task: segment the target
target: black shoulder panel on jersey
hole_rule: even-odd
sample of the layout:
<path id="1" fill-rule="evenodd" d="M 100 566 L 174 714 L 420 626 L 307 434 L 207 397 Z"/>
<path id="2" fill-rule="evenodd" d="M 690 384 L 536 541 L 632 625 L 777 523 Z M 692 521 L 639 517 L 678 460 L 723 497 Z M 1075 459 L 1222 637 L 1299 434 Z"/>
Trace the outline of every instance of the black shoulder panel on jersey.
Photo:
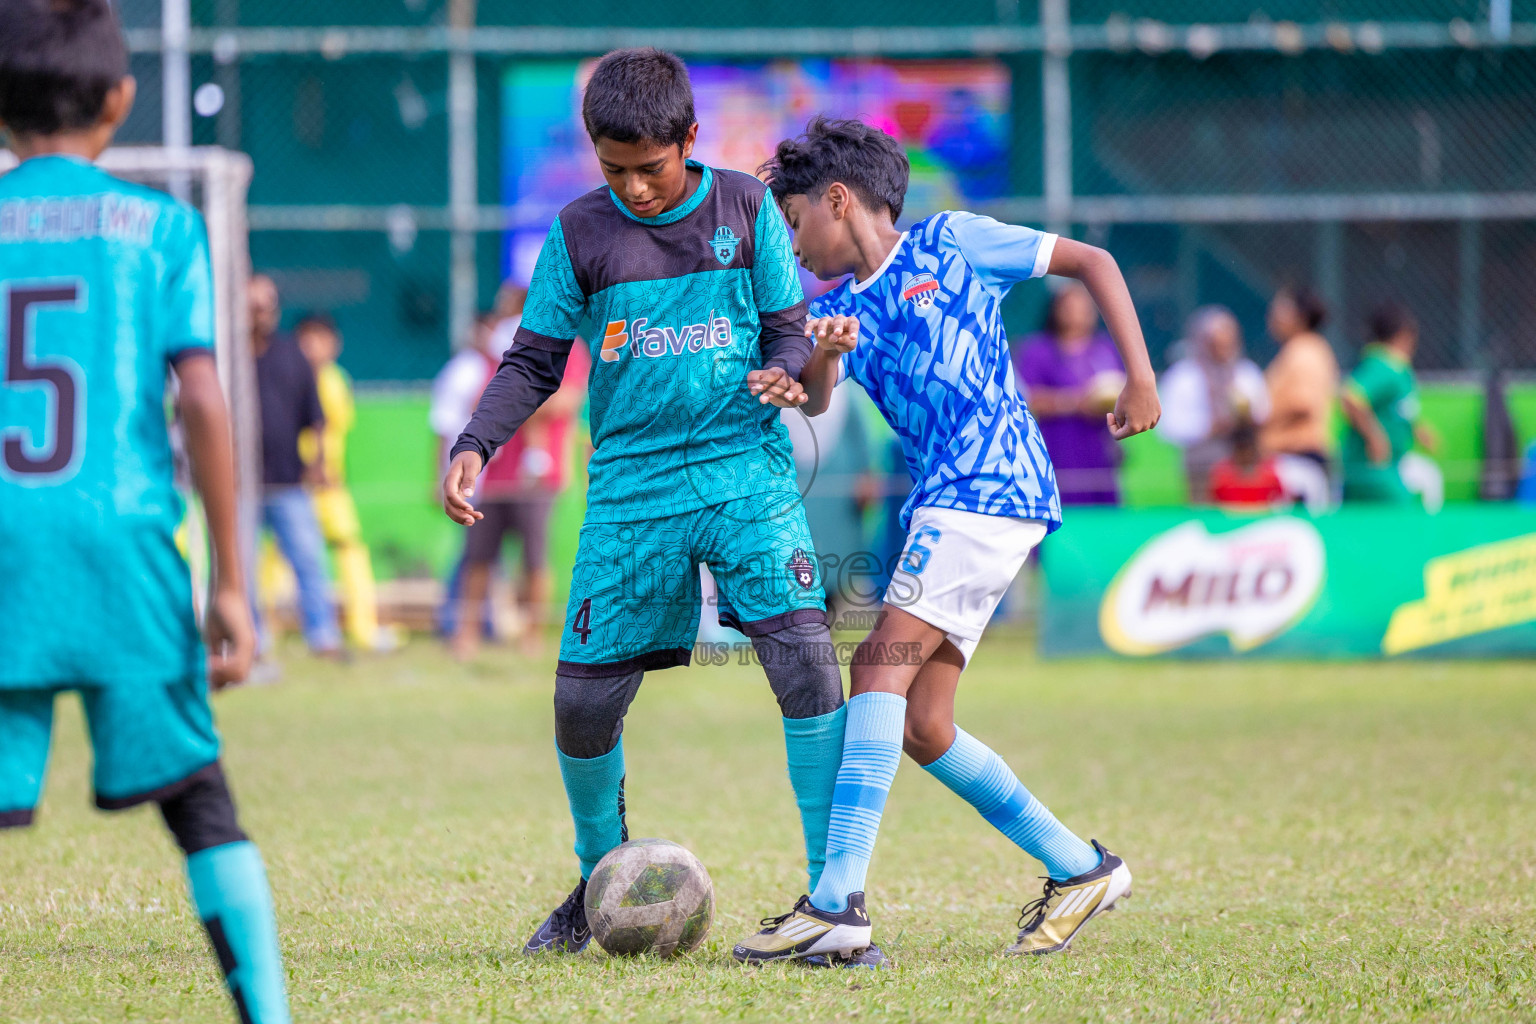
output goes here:
<path id="1" fill-rule="evenodd" d="M 566 206 L 558 215 L 575 277 L 584 295 L 590 296 L 619 283 L 667 280 L 701 272 L 752 268 L 755 251 L 755 222 L 767 189 L 753 176 L 737 171 L 712 169 L 712 186 L 697 208 L 676 222 L 657 226 L 640 221 L 620 209 L 606 186 L 591 191 Z"/>

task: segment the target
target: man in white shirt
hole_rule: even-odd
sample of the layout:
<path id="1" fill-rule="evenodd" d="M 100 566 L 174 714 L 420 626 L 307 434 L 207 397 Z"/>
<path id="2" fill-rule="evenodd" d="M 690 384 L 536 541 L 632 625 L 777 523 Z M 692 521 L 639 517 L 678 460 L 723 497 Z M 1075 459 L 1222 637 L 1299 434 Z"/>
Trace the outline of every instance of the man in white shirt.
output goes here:
<path id="1" fill-rule="evenodd" d="M 1241 329 L 1235 316 L 1224 306 L 1211 305 L 1196 310 L 1187 323 L 1184 355 L 1165 372 L 1158 384 L 1163 413 L 1158 433 L 1183 448 L 1191 502 L 1208 503 L 1210 468 L 1230 453 L 1232 432 L 1244 421 L 1261 424 L 1269 415 L 1269 399 L 1263 371 L 1244 355 Z"/>

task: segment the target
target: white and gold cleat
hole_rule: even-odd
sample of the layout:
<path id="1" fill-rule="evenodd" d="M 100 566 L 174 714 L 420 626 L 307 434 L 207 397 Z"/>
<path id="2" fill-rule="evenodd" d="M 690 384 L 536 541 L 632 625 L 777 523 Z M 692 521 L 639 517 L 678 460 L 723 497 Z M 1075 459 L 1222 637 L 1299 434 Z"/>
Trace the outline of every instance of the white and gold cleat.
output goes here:
<path id="1" fill-rule="evenodd" d="M 1022 908 L 1017 941 L 1005 950 L 1012 955 L 1038 955 L 1065 951 L 1084 925 L 1098 915 L 1112 909 L 1120 899 L 1131 895 L 1132 876 L 1124 861 L 1094 840 L 1092 846 L 1101 853 L 1102 861 L 1098 867 L 1065 881 L 1046 880 L 1043 895 Z"/>
<path id="2" fill-rule="evenodd" d="M 848 960 L 871 947 L 872 928 L 865 907 L 864 892 L 850 894 L 848 908 L 838 915 L 822 911 L 812 905 L 808 896 L 802 896 L 790 912 L 776 917 L 763 919 L 764 930 L 734 946 L 733 955 L 736 960 L 747 963 L 765 963 L 770 961 L 807 959 L 823 955 L 840 960 Z"/>

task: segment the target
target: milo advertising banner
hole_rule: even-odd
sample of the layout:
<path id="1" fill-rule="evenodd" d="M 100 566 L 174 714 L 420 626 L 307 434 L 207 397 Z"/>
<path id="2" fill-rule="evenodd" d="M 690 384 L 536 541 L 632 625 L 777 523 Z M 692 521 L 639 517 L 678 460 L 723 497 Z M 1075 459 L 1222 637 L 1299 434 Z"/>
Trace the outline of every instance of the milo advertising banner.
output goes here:
<path id="1" fill-rule="evenodd" d="M 1040 549 L 1045 583 L 1040 641 L 1043 654 L 1058 655 L 1111 652 L 1127 656 L 1232 656 L 1301 658 L 1438 656 L 1515 656 L 1536 654 L 1536 513 L 1518 506 L 1450 505 L 1436 515 L 1390 508 L 1348 507 L 1319 518 L 1289 513 L 1246 518 L 1217 511 L 1067 509 L 1066 523 Z"/>

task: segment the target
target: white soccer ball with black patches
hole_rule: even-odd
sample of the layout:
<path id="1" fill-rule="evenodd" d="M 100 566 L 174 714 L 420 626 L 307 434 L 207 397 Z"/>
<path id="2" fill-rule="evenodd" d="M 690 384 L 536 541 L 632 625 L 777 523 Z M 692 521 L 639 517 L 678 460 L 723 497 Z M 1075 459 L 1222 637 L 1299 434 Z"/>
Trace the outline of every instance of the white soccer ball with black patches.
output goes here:
<path id="1" fill-rule="evenodd" d="M 688 849 L 666 840 L 652 838 L 627 841 L 606 854 L 593 870 L 586 889 L 585 906 L 593 936 L 603 949 L 612 955 L 636 955 L 648 953 L 664 958 L 696 949 L 705 940 L 712 920 L 714 904 L 713 884 L 703 864 Z"/>

